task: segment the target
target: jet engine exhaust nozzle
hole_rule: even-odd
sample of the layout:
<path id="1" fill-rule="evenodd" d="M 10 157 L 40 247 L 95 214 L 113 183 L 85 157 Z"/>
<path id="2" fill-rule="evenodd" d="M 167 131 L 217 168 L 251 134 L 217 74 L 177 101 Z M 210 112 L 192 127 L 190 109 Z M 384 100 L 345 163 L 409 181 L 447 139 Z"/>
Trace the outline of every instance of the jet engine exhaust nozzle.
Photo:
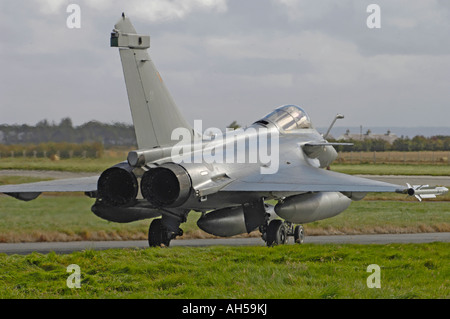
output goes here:
<path id="1" fill-rule="evenodd" d="M 191 189 L 191 180 L 189 175 L 184 168 L 177 164 L 171 163 L 167 163 L 149 170 L 143 175 L 141 182 L 141 191 L 144 198 L 157 207 L 179 207 L 189 198 Z"/>
<path id="2" fill-rule="evenodd" d="M 124 165 L 119 164 L 104 171 L 101 175 L 98 181 L 98 198 L 108 205 L 120 207 L 132 205 L 135 201 L 138 191 L 138 183 L 136 177 L 132 171 L 132 169 L 128 164 Z"/>

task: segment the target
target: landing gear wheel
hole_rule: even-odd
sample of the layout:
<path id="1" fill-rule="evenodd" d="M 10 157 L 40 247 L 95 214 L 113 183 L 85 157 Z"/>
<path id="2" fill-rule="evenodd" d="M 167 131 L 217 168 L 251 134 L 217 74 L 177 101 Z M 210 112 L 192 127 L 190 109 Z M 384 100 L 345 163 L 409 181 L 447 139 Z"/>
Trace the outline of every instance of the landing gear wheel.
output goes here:
<path id="1" fill-rule="evenodd" d="M 281 245 L 286 244 L 287 240 L 287 233 L 285 225 L 284 225 L 283 221 L 279 220 L 272 220 L 269 225 L 267 229 L 267 239 L 266 243 L 269 247 L 277 245 Z"/>
<path id="2" fill-rule="evenodd" d="M 148 236 L 149 247 L 159 247 L 164 246 L 169 247 L 171 239 L 173 239 L 168 236 L 166 229 L 162 226 L 162 220 L 160 219 L 156 219 L 151 222 L 149 229 Z"/>
<path id="3" fill-rule="evenodd" d="M 300 244 L 302 244 L 304 241 L 304 230 L 302 225 L 299 225 L 295 227 L 294 232 L 294 242 Z"/>

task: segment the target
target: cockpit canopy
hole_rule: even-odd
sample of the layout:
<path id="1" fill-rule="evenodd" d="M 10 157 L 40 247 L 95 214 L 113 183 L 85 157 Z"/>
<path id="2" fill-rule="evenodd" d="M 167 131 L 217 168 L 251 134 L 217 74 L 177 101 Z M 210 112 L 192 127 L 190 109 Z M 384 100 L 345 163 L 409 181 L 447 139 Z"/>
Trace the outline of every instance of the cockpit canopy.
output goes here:
<path id="1" fill-rule="evenodd" d="M 312 124 L 309 117 L 305 111 L 301 107 L 294 105 L 285 105 L 277 108 L 256 123 L 266 125 L 270 122 L 276 125 L 280 130 L 287 131 L 299 129 L 305 129 L 312 128 Z"/>

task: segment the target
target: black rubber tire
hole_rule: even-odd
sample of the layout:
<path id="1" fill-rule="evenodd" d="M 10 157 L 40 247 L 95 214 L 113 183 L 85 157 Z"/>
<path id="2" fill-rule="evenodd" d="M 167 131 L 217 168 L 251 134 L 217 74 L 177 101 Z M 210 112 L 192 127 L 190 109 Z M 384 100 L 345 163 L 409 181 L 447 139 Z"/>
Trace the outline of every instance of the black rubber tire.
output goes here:
<path id="1" fill-rule="evenodd" d="M 287 240 L 287 235 L 286 228 L 282 220 L 274 220 L 270 222 L 270 223 L 267 230 L 267 239 L 266 243 L 269 247 L 277 245 L 281 245 L 286 244 Z"/>
<path id="2" fill-rule="evenodd" d="M 150 247 L 159 247 L 164 246 L 168 247 L 170 244 L 170 239 L 167 238 L 167 233 L 164 228 L 162 224 L 162 219 L 156 219 L 151 222 L 148 233 L 148 242 Z"/>
<path id="3" fill-rule="evenodd" d="M 299 225 L 295 227 L 294 232 L 294 242 L 298 244 L 302 244 L 304 241 L 304 230 L 302 225 Z"/>

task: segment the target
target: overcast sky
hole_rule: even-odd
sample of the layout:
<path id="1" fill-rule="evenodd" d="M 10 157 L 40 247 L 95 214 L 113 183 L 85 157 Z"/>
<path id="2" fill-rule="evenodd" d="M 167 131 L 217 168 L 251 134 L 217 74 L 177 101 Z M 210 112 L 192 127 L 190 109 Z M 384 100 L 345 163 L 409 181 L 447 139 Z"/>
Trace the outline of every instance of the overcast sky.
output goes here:
<path id="1" fill-rule="evenodd" d="M 137 31 L 151 36 L 150 54 L 182 112 L 191 123 L 196 119 L 203 119 L 204 129 L 212 126 L 222 128 L 234 120 L 243 125 L 250 124 L 279 105 L 294 104 L 302 106 L 309 114 L 315 127 L 328 126 L 336 113 L 343 113 L 346 117 L 338 124 L 342 126 L 450 126 L 450 0 L 327 1 L 295 0 L 131 0 L 127 1 L 95 0 L 1 0 L 0 5 L 0 123 L 20 123 L 35 124 L 44 118 L 59 123 L 62 117 L 71 117 L 75 126 L 91 120 L 132 123 L 118 50 L 109 46 L 110 32 L 123 11 L 129 16 Z M 72 2 L 81 7 L 80 28 L 68 29 L 66 21 L 70 14 L 65 11 Z M 372 3 L 379 4 L 381 28 L 367 28 L 367 6 Z"/>

